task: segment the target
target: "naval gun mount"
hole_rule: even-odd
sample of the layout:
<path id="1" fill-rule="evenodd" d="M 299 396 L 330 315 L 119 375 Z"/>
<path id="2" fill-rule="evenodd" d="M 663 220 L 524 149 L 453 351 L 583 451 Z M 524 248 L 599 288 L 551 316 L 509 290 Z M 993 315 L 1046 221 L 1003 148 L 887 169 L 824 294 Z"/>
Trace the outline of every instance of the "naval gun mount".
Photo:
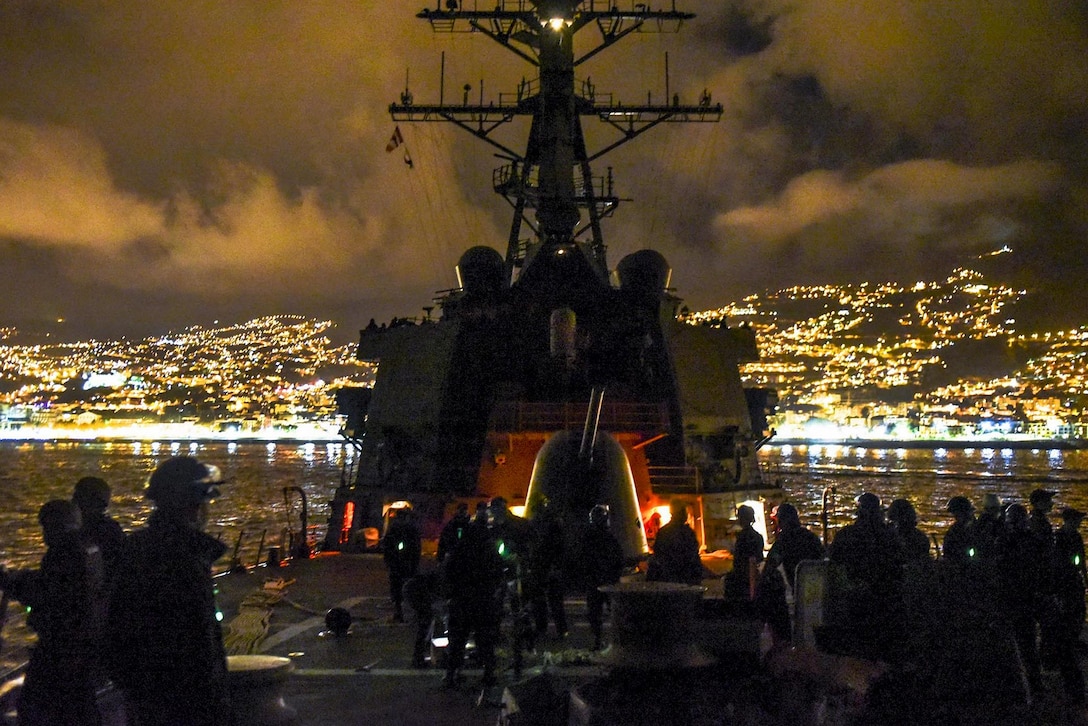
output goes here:
<path id="1" fill-rule="evenodd" d="M 548 468 L 570 458 L 541 456 L 550 438 L 584 430 L 595 387 L 606 391 L 599 403 L 598 427 L 623 451 L 615 466 L 628 471 L 635 493 L 630 521 L 641 538 L 641 520 L 679 494 L 704 505 L 726 490 L 761 488 L 755 457 L 759 437 L 737 365 L 759 357 L 751 329 L 693 326 L 678 319 L 679 301 L 667 287 L 670 271 L 662 255 L 649 249 L 629 255 L 618 265 L 619 286 L 603 285 L 580 256 L 557 251 L 539 257 L 515 287 L 502 285 L 503 258 L 490 247 L 468 249 L 457 265 L 461 287 L 437 299 L 441 317 L 363 330 L 357 356 L 380 362 L 359 441 L 360 468 L 353 491 L 356 528 L 375 525 L 383 504 L 410 498 L 424 518 L 425 536 L 434 536 L 456 501 L 503 496 L 513 505 L 526 504 L 531 480 L 546 480 Z M 702 506 L 700 534 L 708 549 L 719 549 L 727 536 L 733 506 L 722 504 L 715 515 Z M 635 558 L 646 551 L 633 540 L 625 550 Z M 693 466 L 694 451 L 703 465 Z"/>

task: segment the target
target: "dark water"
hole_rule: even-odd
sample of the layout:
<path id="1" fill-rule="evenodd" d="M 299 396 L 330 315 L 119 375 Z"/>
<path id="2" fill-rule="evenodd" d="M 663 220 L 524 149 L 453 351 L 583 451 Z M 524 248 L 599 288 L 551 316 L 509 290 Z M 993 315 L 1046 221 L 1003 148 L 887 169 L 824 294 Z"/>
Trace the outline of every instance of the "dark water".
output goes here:
<path id="1" fill-rule="evenodd" d="M 354 451 L 341 443 L 313 443 L 142 442 L 138 443 L 33 442 L 0 444 L 0 562 L 10 567 L 34 566 L 40 556 L 42 544 L 35 513 L 40 505 L 51 498 L 68 498 L 75 480 L 90 473 L 104 477 L 114 489 L 111 512 L 127 531 L 142 525 L 152 509 L 141 494 L 146 478 L 158 463 L 175 454 L 191 454 L 220 467 L 230 480 L 212 507 L 210 529 L 233 545 L 243 530 L 242 561 L 254 561 L 262 532 L 268 545 L 279 545 L 284 529 L 299 530 L 300 499 L 294 492 L 286 502 L 283 487 L 301 487 L 308 497 L 310 525 L 323 529 L 328 513 L 327 504 L 340 480 L 342 468 L 354 465 Z M 824 488 L 835 487 L 830 510 L 833 526 L 843 524 L 852 516 L 854 496 L 866 490 L 880 495 L 885 504 L 898 497 L 910 498 L 918 510 L 923 530 L 941 532 L 950 522 L 943 506 L 951 496 L 962 494 L 979 503 L 986 492 L 995 492 L 1003 501 L 1026 500 L 1031 490 L 1039 486 L 1057 491 L 1056 505 L 1088 510 L 1088 451 L 1077 451 L 986 448 L 936 450 L 914 449 L 870 449 L 824 445 L 764 448 L 760 456 L 767 480 L 779 481 L 810 527 L 818 527 Z"/>
<path id="2" fill-rule="evenodd" d="M 829 509 L 832 526 L 844 524 L 852 517 L 855 497 L 866 490 L 879 495 L 885 505 L 897 498 L 906 498 L 914 504 L 919 514 L 919 527 L 928 533 L 942 534 L 952 521 L 944 507 L 952 496 L 965 495 L 979 507 L 985 493 L 995 493 L 1003 503 L 1018 501 L 1026 504 L 1030 492 L 1037 487 L 1055 491 L 1055 514 L 1065 505 L 1088 511 L 1088 451 L 998 448 L 948 449 L 879 449 L 823 445 L 767 448 L 760 455 L 767 481 L 779 481 L 799 510 L 806 525 L 815 530 L 819 528 L 824 488 L 834 487 Z"/>
<path id="3" fill-rule="evenodd" d="M 309 525 L 326 524 L 327 504 L 340 480 L 342 467 L 353 463 L 354 450 L 340 443 L 231 443 L 225 442 L 137 443 L 29 442 L 0 444 L 0 562 L 10 567 L 33 566 L 40 557 L 42 545 L 36 514 L 41 504 L 53 498 L 69 498 L 75 482 L 84 475 L 99 475 L 111 484 L 113 497 L 110 512 L 127 531 L 142 526 L 152 509 L 141 493 L 147 478 L 157 465 L 174 454 L 190 454 L 219 467 L 230 481 L 221 487 L 221 496 L 212 504 L 209 531 L 233 546 L 244 531 L 240 555 L 245 563 L 254 561 L 263 532 L 266 546 L 279 545 L 284 529 L 300 530 L 301 497 L 293 492 L 285 499 L 283 487 L 301 487 L 308 497 Z"/>

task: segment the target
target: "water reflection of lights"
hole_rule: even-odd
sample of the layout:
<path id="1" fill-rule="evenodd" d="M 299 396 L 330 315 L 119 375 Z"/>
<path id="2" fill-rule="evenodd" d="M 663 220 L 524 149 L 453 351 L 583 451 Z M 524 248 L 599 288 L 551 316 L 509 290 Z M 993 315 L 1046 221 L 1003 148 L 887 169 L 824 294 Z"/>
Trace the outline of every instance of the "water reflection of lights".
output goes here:
<path id="1" fill-rule="evenodd" d="M 1013 455 L 1013 450 L 1010 448 L 1004 448 L 1000 450 L 1000 454 L 1002 458 L 1007 459 L 1011 458 Z"/>
<path id="2" fill-rule="evenodd" d="M 230 441 L 234 440 L 263 442 L 272 440 L 330 442 L 340 442 L 342 438 L 338 429 L 334 429 L 328 422 L 308 422 L 302 423 L 280 422 L 258 430 L 241 430 L 236 426 L 227 426 L 221 422 L 213 424 L 176 423 L 136 423 L 124 425 L 108 425 L 84 427 L 60 426 L 25 426 L 17 429 L 7 428 L 0 429 L 0 441 L 46 441 L 61 445 L 76 445 L 89 441 L 105 443 L 112 441 L 122 442 L 126 445 L 138 441 L 147 444 L 156 441 Z"/>
<path id="3" fill-rule="evenodd" d="M 195 442 L 190 442 L 188 447 L 190 454 L 196 454 L 200 448 L 198 443 L 194 441 Z"/>
<path id="4" fill-rule="evenodd" d="M 230 441 L 227 445 L 227 450 L 228 454 L 236 454 L 237 452 L 238 446 L 237 442 Z"/>
<path id="5" fill-rule="evenodd" d="M 312 443 L 306 443 L 300 447 L 300 452 L 304 461 L 308 463 L 313 463 L 316 446 Z"/>
<path id="6" fill-rule="evenodd" d="M 894 452 L 897 458 L 904 458 L 907 454 L 907 450 L 904 448 L 898 448 L 894 450 Z"/>
<path id="7" fill-rule="evenodd" d="M 793 449 L 792 445 L 787 444 L 780 447 L 780 451 L 782 455 L 788 457 L 793 453 Z"/>
<path id="8" fill-rule="evenodd" d="M 157 441 L 153 441 L 155 442 L 151 442 L 150 447 L 153 454 L 158 454 L 161 448 L 161 443 Z"/>
<path id="9" fill-rule="evenodd" d="M 994 449 L 986 447 L 982 449 L 980 455 L 983 460 L 988 461 L 992 460 L 994 456 Z"/>
<path id="10" fill-rule="evenodd" d="M 933 450 L 934 456 L 941 459 L 946 458 L 948 453 L 946 448 L 940 447 Z"/>
<path id="11" fill-rule="evenodd" d="M 180 449 L 180 442 L 174 441 L 170 443 L 169 447 L 172 455 L 176 455 Z"/>
<path id="12" fill-rule="evenodd" d="M 1048 457 L 1052 463 L 1060 463 L 1063 458 L 1063 452 L 1059 449 L 1050 449 L 1048 453 Z"/>
<path id="13" fill-rule="evenodd" d="M 142 448 L 142 443 L 137 441 L 132 443 L 132 453 L 135 455 L 140 455 Z"/>

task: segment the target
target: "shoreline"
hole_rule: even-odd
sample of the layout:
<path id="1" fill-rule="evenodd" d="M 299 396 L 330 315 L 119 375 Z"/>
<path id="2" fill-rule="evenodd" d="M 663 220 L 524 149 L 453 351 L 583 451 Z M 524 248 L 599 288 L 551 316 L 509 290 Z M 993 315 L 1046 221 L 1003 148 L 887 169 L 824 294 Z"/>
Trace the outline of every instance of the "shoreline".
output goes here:
<path id="1" fill-rule="evenodd" d="M 0 431 L 0 443 L 33 443 L 37 442 L 94 443 L 209 442 L 244 443 L 344 443 L 345 437 L 324 427 L 312 426 L 287 430 L 268 428 L 250 432 L 220 431 L 185 424 L 174 427 L 170 425 L 118 427 L 114 429 L 65 429 L 33 427 Z M 956 449 L 1082 450 L 1088 448 L 1088 439 L 991 438 L 979 439 L 894 439 L 876 438 L 810 439 L 792 438 L 772 438 L 762 448 L 805 447 L 821 446 L 878 449 Z"/>
<path id="2" fill-rule="evenodd" d="M 788 447 L 832 446 L 855 448 L 890 449 L 925 449 L 929 450 L 946 449 L 966 450 L 975 449 L 1006 449 L 1033 450 L 1037 449 L 1050 450 L 1079 450 L 1088 449 L 1088 440 L 1082 439 L 933 439 L 812 439 L 784 438 L 772 440 L 763 446 L 777 448 Z"/>
<path id="3" fill-rule="evenodd" d="M 288 429 L 265 428 L 254 431 L 222 431 L 182 424 L 175 427 L 170 425 L 132 426 L 114 428 L 74 429 L 31 427 L 9 430 L 0 430 L 0 442 L 23 443 L 49 442 L 80 443 L 128 443 L 177 442 L 274 443 L 278 442 L 311 443 L 342 443 L 347 440 L 337 431 L 332 431 L 325 427 L 311 426 Z"/>

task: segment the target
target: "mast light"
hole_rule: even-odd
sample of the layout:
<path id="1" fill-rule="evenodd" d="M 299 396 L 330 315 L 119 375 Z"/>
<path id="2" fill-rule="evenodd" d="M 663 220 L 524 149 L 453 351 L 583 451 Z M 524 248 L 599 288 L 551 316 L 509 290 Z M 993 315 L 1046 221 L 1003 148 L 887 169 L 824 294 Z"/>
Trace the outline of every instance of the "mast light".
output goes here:
<path id="1" fill-rule="evenodd" d="M 554 32 L 559 32 L 572 25 L 578 3 L 567 0 L 542 0 L 537 3 L 537 13 L 543 27 L 549 28 Z"/>

